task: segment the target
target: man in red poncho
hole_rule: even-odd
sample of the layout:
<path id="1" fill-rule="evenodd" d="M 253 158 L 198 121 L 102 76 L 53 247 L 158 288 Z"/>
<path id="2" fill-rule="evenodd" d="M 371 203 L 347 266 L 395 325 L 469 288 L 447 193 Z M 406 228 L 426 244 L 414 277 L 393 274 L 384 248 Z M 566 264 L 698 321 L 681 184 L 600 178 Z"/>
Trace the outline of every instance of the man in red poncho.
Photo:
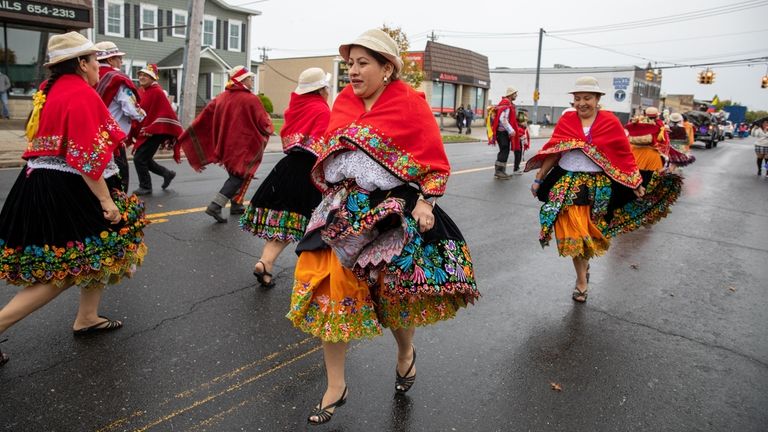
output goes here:
<path id="1" fill-rule="evenodd" d="M 513 102 L 517 96 L 517 89 L 513 87 L 508 87 L 504 96 L 496 107 L 496 113 L 491 126 L 494 135 L 488 144 L 498 144 L 499 150 L 496 161 L 494 177 L 497 179 L 508 179 L 511 177 L 505 172 L 510 150 L 514 152 L 515 161 L 514 164 L 514 174 L 522 174 L 519 168 L 522 156 L 522 149 L 521 138 L 525 132 L 525 129 L 520 127 L 517 121 L 517 114 L 515 106 Z"/>
<path id="2" fill-rule="evenodd" d="M 175 172 L 158 164 L 153 158 L 159 148 L 173 148 L 178 138 L 183 132 L 181 125 L 162 87 L 157 83 L 158 71 L 156 64 L 150 64 L 138 73 L 140 83 L 142 90 L 142 105 L 147 114 L 140 124 L 134 147 L 134 163 L 139 181 L 139 188 L 133 192 L 137 195 L 146 195 L 152 193 L 152 183 L 150 172 L 163 177 L 162 190 L 166 189 L 176 175 Z"/>
<path id="3" fill-rule="evenodd" d="M 222 215 L 222 208 L 231 200 L 230 215 L 238 215 L 244 212 L 242 200 L 253 176 L 260 165 L 267 142 L 274 129 L 270 118 L 257 96 L 252 93 L 254 74 L 242 66 L 237 66 L 228 72 L 230 77 L 225 91 L 210 102 L 179 139 L 181 145 L 189 163 L 195 170 L 200 171 L 209 163 L 218 163 L 227 170 L 229 177 L 207 208 L 206 213 L 220 223 L 228 222 Z"/>
<path id="4" fill-rule="evenodd" d="M 139 105 L 140 101 L 139 91 L 131 79 L 121 71 L 124 53 L 113 42 L 103 41 L 94 45 L 100 50 L 96 53 L 99 64 L 99 81 L 95 87 L 105 105 L 126 136 L 131 136 L 132 125 L 136 125 L 143 120 L 146 114 Z M 129 168 L 126 147 L 130 142 L 124 141 L 115 149 L 114 158 L 119 170 L 120 187 L 124 192 L 128 192 L 129 182 Z"/>

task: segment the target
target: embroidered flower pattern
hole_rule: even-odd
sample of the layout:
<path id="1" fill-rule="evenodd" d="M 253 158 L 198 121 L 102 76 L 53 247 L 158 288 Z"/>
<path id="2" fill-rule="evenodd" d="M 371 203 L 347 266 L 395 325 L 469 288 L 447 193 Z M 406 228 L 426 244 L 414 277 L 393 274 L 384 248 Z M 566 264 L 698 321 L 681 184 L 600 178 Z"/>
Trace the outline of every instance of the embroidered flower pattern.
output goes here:
<path id="1" fill-rule="evenodd" d="M 283 152 L 288 153 L 292 148 L 299 147 L 317 156 L 321 153 L 324 147 L 324 143 L 322 139 L 317 139 L 299 132 L 282 137 Z"/>
<path id="2" fill-rule="evenodd" d="M 266 240 L 278 240 L 284 242 L 298 242 L 303 236 L 308 222 L 308 218 L 298 213 L 282 210 L 277 210 L 248 206 L 245 212 L 241 217 L 239 221 L 241 229 Z"/>
<path id="3" fill-rule="evenodd" d="M 603 169 L 606 174 L 616 181 L 628 187 L 636 187 L 643 181 L 638 170 L 632 173 L 625 173 L 614 167 L 612 165 L 606 156 L 601 153 L 597 147 L 581 140 L 567 140 L 558 143 L 546 151 L 541 151 L 540 154 L 555 154 L 574 149 L 580 149 L 592 160 Z M 536 168 L 536 164 L 530 167 L 526 166 L 526 169 Z"/>

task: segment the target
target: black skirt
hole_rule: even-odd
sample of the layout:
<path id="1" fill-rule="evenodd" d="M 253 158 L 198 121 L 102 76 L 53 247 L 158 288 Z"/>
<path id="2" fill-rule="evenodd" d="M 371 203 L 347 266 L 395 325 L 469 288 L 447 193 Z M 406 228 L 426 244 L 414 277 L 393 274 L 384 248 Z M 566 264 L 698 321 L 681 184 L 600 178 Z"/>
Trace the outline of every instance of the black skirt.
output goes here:
<path id="1" fill-rule="evenodd" d="M 242 229 L 267 240 L 274 240 L 294 242 L 302 238 L 312 212 L 321 200 L 321 195 L 311 181 L 310 172 L 316 160 L 313 154 L 303 151 L 293 151 L 279 161 L 252 197 L 249 205 L 240 220 L 240 225 Z"/>
<path id="2" fill-rule="evenodd" d="M 39 283 L 52 283 L 62 286 L 74 285 L 99 287 L 117 282 L 124 276 L 129 276 L 141 262 L 147 250 L 143 240 L 143 229 L 148 223 L 144 216 L 144 204 L 134 195 L 128 196 L 117 190 L 112 190 L 112 198 L 123 216 L 120 223 L 112 225 L 103 216 L 101 205 L 83 179 L 81 175 L 49 169 L 28 170 L 24 167 L 13 186 L 0 213 L 0 278 L 11 284 L 27 286 Z"/>

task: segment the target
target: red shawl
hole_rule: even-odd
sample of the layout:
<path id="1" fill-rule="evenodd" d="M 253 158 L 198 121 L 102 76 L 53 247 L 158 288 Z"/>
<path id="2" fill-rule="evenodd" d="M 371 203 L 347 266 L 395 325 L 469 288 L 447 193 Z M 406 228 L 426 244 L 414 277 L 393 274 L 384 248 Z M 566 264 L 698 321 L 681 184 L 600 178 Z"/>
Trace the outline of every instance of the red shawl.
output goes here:
<path id="1" fill-rule="evenodd" d="M 258 97 L 249 91 L 231 88 L 214 98 L 197 117 L 192 124 L 179 138 L 179 143 L 183 149 L 189 163 L 195 170 L 200 171 L 202 167 L 211 163 L 222 164 L 228 172 L 243 177 L 252 177 L 259 166 L 269 137 L 274 129 L 268 114 L 264 109 Z M 181 162 L 177 156 L 176 161 Z"/>
<path id="2" fill-rule="evenodd" d="M 317 187 L 324 191 L 327 187 L 324 177 L 322 160 L 339 151 L 360 149 L 401 180 L 418 184 L 423 194 L 430 196 L 440 196 L 444 194 L 450 168 L 438 126 L 422 92 L 418 92 L 402 81 L 396 79 L 386 87 L 369 112 L 365 111 L 363 100 L 354 95 L 352 86 L 347 86 L 338 96 L 333 106 L 330 122 L 325 138 L 326 143 L 312 171 L 312 178 Z"/>
<path id="3" fill-rule="evenodd" d="M 100 79 L 96 86 L 96 90 L 101 97 L 104 103 L 108 108 L 119 90 L 120 86 L 124 85 L 132 90 L 138 102 L 140 102 L 140 97 L 139 92 L 131 79 L 126 75 L 120 71 L 108 65 L 100 65 L 99 73 Z"/>
<path id="4" fill-rule="evenodd" d="M 27 149 L 22 157 L 26 159 L 39 156 L 57 156 L 64 157 L 69 165 L 93 179 L 99 179 L 112 156 L 113 150 L 125 139 L 125 135 L 112 117 L 97 93 L 83 78 L 74 74 L 66 74 L 57 79 L 47 96 L 40 117 L 39 127 L 35 136 L 28 144 Z"/>
<path id="5" fill-rule="evenodd" d="M 521 150 L 521 136 L 525 133 L 525 129 L 520 127 L 517 121 L 516 106 L 506 98 L 502 98 L 497 107 L 495 116 L 493 120 L 492 131 L 493 129 L 493 141 L 489 142 L 489 145 L 495 145 L 497 142 L 496 135 L 500 122 L 501 115 L 504 111 L 509 110 L 508 120 L 510 124 L 515 132 L 515 135 L 510 137 L 510 147 L 512 151 L 517 151 Z"/>
<path id="6" fill-rule="evenodd" d="M 614 180 L 623 185 L 634 188 L 640 185 L 642 180 L 629 144 L 624 128 L 616 116 L 612 112 L 600 110 L 589 131 L 590 137 L 586 137 L 583 132 L 582 124 L 577 112 L 573 111 L 564 113 L 557 123 L 550 139 L 538 153 L 526 163 L 525 171 L 529 171 L 540 167 L 547 156 L 575 149 L 580 149 L 592 160 L 603 169 L 606 174 Z"/>
<path id="7" fill-rule="evenodd" d="M 147 114 L 140 124 L 140 129 L 134 145 L 133 153 L 152 135 L 165 135 L 172 136 L 170 145 L 174 146 L 174 152 L 180 152 L 175 147 L 176 139 L 184 132 L 175 112 L 161 86 L 156 82 L 143 90 L 142 97 L 143 98 L 142 107 Z"/>
<path id="8" fill-rule="evenodd" d="M 300 95 L 295 93 L 291 93 L 289 105 L 284 114 L 285 122 L 281 130 L 283 150 L 287 154 L 293 147 L 299 147 L 310 152 L 316 156 L 322 151 L 323 142 L 322 138 L 328 126 L 330 118 L 330 110 L 326 101 L 321 95 L 314 93 Z"/>
<path id="9" fill-rule="evenodd" d="M 628 123 L 625 127 L 629 134 L 629 140 L 631 144 L 652 146 L 663 155 L 668 158 L 669 156 L 669 137 L 664 124 L 660 119 L 656 119 L 645 117 L 640 117 L 634 119 Z"/>

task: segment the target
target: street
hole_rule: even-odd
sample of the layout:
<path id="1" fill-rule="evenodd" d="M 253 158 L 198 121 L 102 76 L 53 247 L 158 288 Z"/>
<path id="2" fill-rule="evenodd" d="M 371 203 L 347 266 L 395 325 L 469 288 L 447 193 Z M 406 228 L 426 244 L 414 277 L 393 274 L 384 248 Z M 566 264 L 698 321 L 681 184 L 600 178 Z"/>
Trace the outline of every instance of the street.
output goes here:
<path id="1" fill-rule="evenodd" d="M 541 204 L 529 194 L 532 172 L 503 182 L 492 178 L 496 150 L 480 142 L 446 145 L 453 171 L 446 196 L 438 202 L 460 227 L 471 249 L 482 298 L 452 320 L 416 330 L 417 380 L 406 397 L 394 397 L 396 350 L 391 335 L 351 343 L 346 363 L 349 398 L 326 426 L 309 427 L 305 419 L 326 388 L 320 341 L 293 328 L 287 318 L 296 255 L 289 246 L 275 265 L 276 288 L 261 290 L 251 272 L 264 241 L 240 230 L 235 217 L 220 225 L 202 211 L 225 180 L 226 173 L 217 166 L 195 174 L 186 163 L 160 162 L 179 173 L 168 191 L 159 191 L 160 177 L 153 176 L 155 194 L 146 198 L 147 212 L 154 222 L 145 231 L 149 254 L 136 276 L 105 292 L 100 313 L 125 322 L 123 329 L 82 339 L 71 336 L 79 289 L 71 289 L 3 334 L 2 350 L 12 358 L 0 371 L 0 430 L 17 431 L 478 431 L 766 431 L 768 414 L 768 179 L 757 177 L 752 138 L 727 140 L 707 151 L 699 142 L 693 151 L 698 161 L 683 170 L 686 178 L 682 196 L 668 217 L 652 227 L 616 238 L 608 254 L 592 262 L 589 301 L 579 305 L 570 300 L 575 276 L 570 259 L 558 257 L 555 243 L 543 250 L 538 243 L 538 211 Z M 267 153 L 248 194 L 248 199 L 283 154 Z M 3 201 L 20 170 L 0 169 L 0 197 Z M 6 304 L 18 289 L 7 285 L 0 293 L 0 304 Z M 132 167 L 131 189 L 138 184 Z M 529 156 L 545 142 L 539 138 Z"/>

